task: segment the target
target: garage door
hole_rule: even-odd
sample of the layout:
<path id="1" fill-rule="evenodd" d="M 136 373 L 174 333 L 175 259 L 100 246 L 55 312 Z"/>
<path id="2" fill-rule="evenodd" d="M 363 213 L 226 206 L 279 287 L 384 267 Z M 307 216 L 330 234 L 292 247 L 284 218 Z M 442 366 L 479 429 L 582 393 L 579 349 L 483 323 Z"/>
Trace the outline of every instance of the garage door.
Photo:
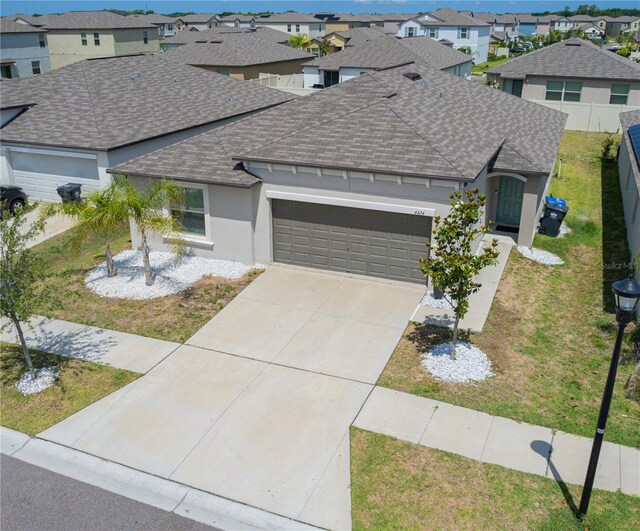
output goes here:
<path id="1" fill-rule="evenodd" d="M 427 255 L 426 245 L 431 232 L 431 218 L 411 215 L 283 200 L 273 200 L 273 231 L 274 261 L 284 263 L 419 283 L 425 283 L 423 274 L 418 270 L 419 258 Z"/>
<path id="2" fill-rule="evenodd" d="M 10 151 L 10 162 L 13 170 L 14 184 L 23 188 L 31 200 L 40 200 L 50 202 L 56 202 L 60 200 L 55 189 L 62 184 L 72 182 L 82 184 L 82 191 L 83 195 L 99 187 L 99 179 L 97 159 Z"/>

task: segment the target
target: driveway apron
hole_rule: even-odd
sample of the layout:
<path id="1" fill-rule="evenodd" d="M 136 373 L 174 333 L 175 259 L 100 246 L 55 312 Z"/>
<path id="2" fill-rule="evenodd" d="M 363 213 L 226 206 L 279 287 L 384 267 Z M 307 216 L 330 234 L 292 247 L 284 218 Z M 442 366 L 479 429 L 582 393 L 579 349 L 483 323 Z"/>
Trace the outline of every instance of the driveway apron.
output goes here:
<path id="1" fill-rule="evenodd" d="M 284 267 L 272 266 L 181 347 L 140 379 L 40 434 L 43 438 L 291 518 L 328 528 L 350 528 L 349 451 L 348 431 L 387 362 L 423 292 L 421 288 Z"/>

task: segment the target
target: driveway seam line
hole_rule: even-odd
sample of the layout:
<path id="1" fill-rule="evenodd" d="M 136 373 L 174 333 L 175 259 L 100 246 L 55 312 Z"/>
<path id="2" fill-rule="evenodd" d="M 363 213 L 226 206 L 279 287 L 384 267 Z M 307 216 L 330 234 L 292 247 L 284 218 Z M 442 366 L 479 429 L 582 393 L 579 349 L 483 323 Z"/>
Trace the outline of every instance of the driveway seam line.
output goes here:
<path id="1" fill-rule="evenodd" d="M 436 405 L 433 408 L 431 414 L 427 420 L 427 422 L 425 427 L 418 441 L 418 444 L 421 444 L 422 440 L 423 440 L 429 426 L 436 412 L 439 408 L 441 401 L 436 401 Z"/>
<path id="2" fill-rule="evenodd" d="M 492 429 L 495 418 L 495 414 L 491 416 L 491 421 L 490 425 L 485 441 L 483 445 L 482 451 L 480 455 L 479 461 L 484 462 L 483 457 L 484 459 L 484 454 L 486 450 L 486 448 Z"/>

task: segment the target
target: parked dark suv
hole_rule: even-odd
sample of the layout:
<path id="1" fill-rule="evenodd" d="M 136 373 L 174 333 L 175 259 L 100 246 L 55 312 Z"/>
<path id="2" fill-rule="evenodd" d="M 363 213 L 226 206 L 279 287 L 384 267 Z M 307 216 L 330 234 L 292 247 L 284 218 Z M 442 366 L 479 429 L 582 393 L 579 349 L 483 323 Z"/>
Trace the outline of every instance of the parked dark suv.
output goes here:
<path id="1" fill-rule="evenodd" d="M 16 209 L 24 207 L 27 203 L 27 195 L 21 187 L 9 185 L 2 185 L 0 188 L 0 208 L 2 212 L 8 209 L 13 215 Z"/>

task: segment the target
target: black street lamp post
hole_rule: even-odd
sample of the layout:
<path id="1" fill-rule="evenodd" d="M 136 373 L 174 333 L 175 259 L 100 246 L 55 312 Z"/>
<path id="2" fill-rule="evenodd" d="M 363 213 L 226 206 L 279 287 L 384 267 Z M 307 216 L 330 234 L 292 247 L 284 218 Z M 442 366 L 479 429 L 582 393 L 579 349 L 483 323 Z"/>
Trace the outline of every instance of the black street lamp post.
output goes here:
<path id="1" fill-rule="evenodd" d="M 627 279 L 614 282 L 612 286 L 615 297 L 616 311 L 616 320 L 618 324 L 618 329 L 610 366 L 606 382 L 591 453 L 578 513 L 579 517 L 584 517 L 587 513 L 602 444 L 613 392 L 624 331 L 626 327 L 634 318 L 636 308 L 640 299 L 640 284 L 630 275 Z"/>

